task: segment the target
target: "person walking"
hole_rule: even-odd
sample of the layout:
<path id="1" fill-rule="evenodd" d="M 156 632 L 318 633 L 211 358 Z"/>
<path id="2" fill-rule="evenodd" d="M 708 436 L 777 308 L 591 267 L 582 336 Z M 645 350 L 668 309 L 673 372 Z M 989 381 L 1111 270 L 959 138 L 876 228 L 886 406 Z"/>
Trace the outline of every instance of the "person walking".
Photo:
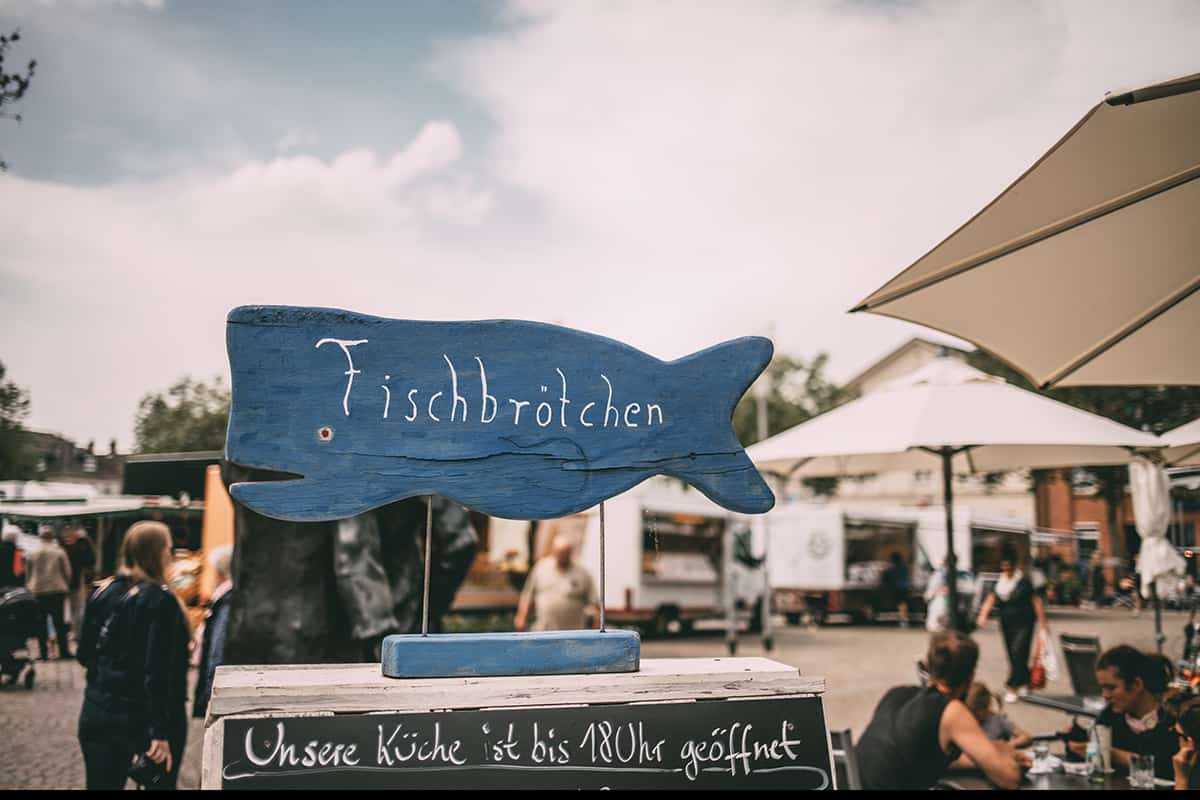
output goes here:
<path id="1" fill-rule="evenodd" d="M 216 576 L 217 583 L 210 598 L 204 624 L 200 652 L 200 659 L 192 710 L 192 717 L 205 718 L 211 694 L 216 667 L 222 665 L 224 658 L 224 650 L 233 591 L 231 573 L 232 545 L 223 545 L 213 550 L 207 559 Z"/>
<path id="2" fill-rule="evenodd" d="M 1101 551 L 1097 550 L 1092 553 L 1089 565 L 1089 596 L 1093 608 L 1101 608 L 1105 597 L 1105 576 Z"/>
<path id="3" fill-rule="evenodd" d="M 586 626 L 589 612 L 598 606 L 596 587 L 589 572 L 573 561 L 573 546 L 569 538 L 560 533 L 554 538 L 550 553 L 536 562 L 527 579 L 520 598 L 515 623 L 518 631 L 526 630 L 531 607 L 534 615 L 532 630 L 538 631 L 582 629 Z"/>
<path id="4" fill-rule="evenodd" d="M 77 640 L 80 632 L 83 612 L 93 579 L 93 568 L 96 562 L 95 551 L 91 542 L 82 526 L 77 525 L 68 528 L 64 535 L 64 549 L 67 554 L 71 569 L 71 576 L 68 597 L 69 624 Z"/>
<path id="5" fill-rule="evenodd" d="M 175 789 L 187 736 L 186 702 L 189 630 L 184 609 L 165 583 L 172 559 L 172 542 L 168 528 L 158 521 L 140 521 L 129 528 L 121 545 L 121 566 L 116 576 L 98 586 L 87 602 L 77 658 L 88 671 L 77 734 L 84 757 L 88 789 L 123 789 L 134 758 L 142 753 L 151 764 L 139 771 L 139 781 L 154 788 Z"/>
<path id="6" fill-rule="evenodd" d="M 24 586 L 24 567 L 23 557 L 17 544 L 20 534 L 19 529 L 14 526 L 5 526 L 0 537 L 0 590 L 8 588 Z"/>
<path id="7" fill-rule="evenodd" d="M 1034 589 L 1032 583 L 1017 566 L 1018 556 L 1015 548 L 1006 544 L 1001 553 L 1001 575 L 981 607 L 976 622 L 976 628 L 983 628 L 993 607 L 998 608 L 1001 630 L 1004 638 L 1009 665 L 1005 703 L 1014 703 L 1019 695 L 1027 694 L 1030 677 L 1029 664 L 1036 624 L 1040 630 L 1048 634 L 1049 630 L 1043 601 Z"/>
<path id="8" fill-rule="evenodd" d="M 59 650 L 59 658 L 68 659 L 72 657 L 64 617 L 64 602 L 68 594 L 70 582 L 70 566 L 67 554 L 57 542 L 53 528 L 44 524 L 39 531 L 40 546 L 29 554 L 26 563 L 26 576 L 27 588 L 35 596 L 43 614 L 51 618 Z M 39 627 L 38 641 L 41 660 L 48 660 L 48 636 L 45 623 Z"/>
<path id="9" fill-rule="evenodd" d="M 881 580 L 882 607 L 888 609 L 895 606 L 899 614 L 899 623 L 902 628 L 908 627 L 909 620 L 908 610 L 911 588 L 911 578 L 910 569 L 899 552 L 892 552 L 889 558 L 889 567 L 882 573 Z"/>

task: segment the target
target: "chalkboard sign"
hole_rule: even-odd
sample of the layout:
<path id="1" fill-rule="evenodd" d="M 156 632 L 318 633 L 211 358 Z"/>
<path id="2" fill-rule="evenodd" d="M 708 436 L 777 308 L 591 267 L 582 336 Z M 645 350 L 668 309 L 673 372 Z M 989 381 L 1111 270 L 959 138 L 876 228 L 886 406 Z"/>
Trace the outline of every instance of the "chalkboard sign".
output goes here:
<path id="1" fill-rule="evenodd" d="M 340 714 L 332 716 L 225 718 L 221 783 L 226 789 L 393 788 L 699 788 L 832 789 L 830 751 L 820 696 L 630 705 L 610 705 L 395 714 Z"/>
<path id="2" fill-rule="evenodd" d="M 435 322 L 385 319 L 332 309 L 256 306 L 233 309 L 228 318 L 227 344 L 232 376 L 232 401 L 226 448 L 227 459 L 243 466 L 292 473 L 299 479 L 235 484 L 232 496 L 256 512 L 284 520 L 315 521 L 345 518 L 406 497 L 437 494 L 493 516 L 520 519 L 556 518 L 591 507 L 659 473 L 681 478 L 724 507 L 745 514 L 770 510 L 775 499 L 734 435 L 730 421 L 737 401 L 771 359 L 772 342 L 760 337 L 743 337 L 667 363 L 614 340 L 557 326 L 514 320 Z"/>

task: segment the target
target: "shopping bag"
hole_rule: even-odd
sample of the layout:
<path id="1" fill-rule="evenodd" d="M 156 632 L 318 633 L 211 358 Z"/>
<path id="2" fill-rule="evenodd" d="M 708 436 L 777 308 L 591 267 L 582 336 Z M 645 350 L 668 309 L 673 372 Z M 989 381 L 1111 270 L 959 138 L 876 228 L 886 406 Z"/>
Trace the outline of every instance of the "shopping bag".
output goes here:
<path id="1" fill-rule="evenodd" d="M 1054 682 L 1058 680 L 1059 674 L 1059 667 L 1056 653 L 1048 634 L 1043 630 L 1039 630 L 1039 639 L 1042 643 L 1041 651 L 1042 653 L 1042 663 L 1045 674 L 1045 680 L 1048 682 Z"/>
<path id="2" fill-rule="evenodd" d="M 1046 673 L 1043 660 L 1044 642 L 1043 637 L 1039 635 L 1035 647 L 1032 666 L 1030 671 L 1029 688 L 1034 690 L 1044 688 L 1046 684 Z"/>

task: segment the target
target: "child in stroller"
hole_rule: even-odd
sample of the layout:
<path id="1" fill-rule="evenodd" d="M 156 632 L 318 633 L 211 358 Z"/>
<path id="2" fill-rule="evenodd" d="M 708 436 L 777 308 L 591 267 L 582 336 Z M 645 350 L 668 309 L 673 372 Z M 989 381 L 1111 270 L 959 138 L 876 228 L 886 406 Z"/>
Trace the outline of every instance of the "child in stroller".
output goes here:
<path id="1" fill-rule="evenodd" d="M 35 675 L 33 660 L 28 649 L 28 639 L 37 635 L 46 625 L 46 619 L 35 597 L 24 588 L 19 587 L 4 590 L 0 597 L 0 683 L 11 686 L 23 677 L 26 689 L 33 689 Z M 24 651 L 24 656 L 17 656 L 18 651 Z"/>

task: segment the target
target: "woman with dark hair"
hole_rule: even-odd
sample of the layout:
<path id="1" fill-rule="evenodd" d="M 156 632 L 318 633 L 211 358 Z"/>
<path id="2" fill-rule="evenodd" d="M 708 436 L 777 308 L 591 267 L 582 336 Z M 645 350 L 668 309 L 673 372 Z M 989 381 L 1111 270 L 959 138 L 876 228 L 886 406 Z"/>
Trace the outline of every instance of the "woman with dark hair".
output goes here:
<path id="1" fill-rule="evenodd" d="M 152 788 L 175 788 L 187 734 L 186 697 L 189 629 L 181 604 L 165 584 L 172 559 L 172 539 L 165 524 L 142 520 L 129 528 L 122 543 L 122 568 L 114 578 L 98 586 L 89 599 L 77 651 L 79 661 L 87 668 L 87 683 L 79 721 L 78 734 L 85 761 L 87 789 L 123 789 L 135 757 L 144 753 L 149 763 L 139 772 L 138 781 Z"/>
<path id="2" fill-rule="evenodd" d="M 1179 748 L 1178 738 L 1172 730 L 1173 718 L 1163 707 L 1162 701 L 1173 675 L 1170 661 L 1161 655 L 1142 652 L 1128 645 L 1121 645 L 1104 652 L 1096 663 L 1096 676 L 1106 703 L 1095 723 L 1112 729 L 1111 758 L 1113 766 L 1128 769 L 1130 755 L 1154 755 L 1156 777 L 1170 779 L 1173 775 L 1172 758 Z M 1068 750 L 1078 755 L 1085 755 L 1088 735 L 1076 725 L 1068 730 Z"/>
<path id="3" fill-rule="evenodd" d="M 981 607 L 976 622 L 978 629 L 984 626 L 993 607 L 997 608 L 1009 663 L 1009 672 L 1005 702 L 1016 702 L 1018 694 L 1026 694 L 1030 678 L 1029 664 L 1035 630 L 1035 626 L 1048 633 L 1048 626 L 1044 604 L 1031 582 L 1018 567 L 1018 555 L 1013 545 L 1005 545 L 1001 552 L 1001 575 Z"/>

